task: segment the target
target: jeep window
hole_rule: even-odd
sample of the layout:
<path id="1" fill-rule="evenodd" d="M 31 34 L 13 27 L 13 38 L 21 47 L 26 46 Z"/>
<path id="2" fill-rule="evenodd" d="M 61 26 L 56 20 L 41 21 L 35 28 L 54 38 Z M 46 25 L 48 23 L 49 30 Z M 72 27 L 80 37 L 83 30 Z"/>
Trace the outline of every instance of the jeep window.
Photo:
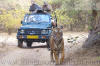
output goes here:
<path id="1" fill-rule="evenodd" d="M 36 15 L 29 15 L 24 18 L 24 22 L 49 22 L 49 16 L 47 15 L 42 14 L 44 15 L 41 14 L 38 14 Z"/>

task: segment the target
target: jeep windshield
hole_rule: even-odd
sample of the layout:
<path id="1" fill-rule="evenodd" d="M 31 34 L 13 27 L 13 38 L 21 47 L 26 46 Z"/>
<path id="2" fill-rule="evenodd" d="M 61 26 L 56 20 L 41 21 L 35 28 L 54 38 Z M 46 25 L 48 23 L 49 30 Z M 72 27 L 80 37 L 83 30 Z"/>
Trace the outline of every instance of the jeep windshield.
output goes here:
<path id="1" fill-rule="evenodd" d="M 24 21 L 25 22 L 49 22 L 49 16 L 44 14 L 32 14 L 34 15 L 29 15 L 25 16 Z"/>

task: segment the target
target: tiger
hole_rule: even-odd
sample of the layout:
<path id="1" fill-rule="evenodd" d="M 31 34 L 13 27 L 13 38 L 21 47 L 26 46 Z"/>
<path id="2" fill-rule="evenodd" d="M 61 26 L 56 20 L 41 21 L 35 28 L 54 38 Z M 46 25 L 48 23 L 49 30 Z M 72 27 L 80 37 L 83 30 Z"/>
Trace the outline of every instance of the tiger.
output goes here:
<path id="1" fill-rule="evenodd" d="M 61 27 L 55 27 L 57 28 L 53 28 L 52 31 L 50 39 L 50 50 L 51 62 L 56 62 L 56 64 L 62 64 L 64 60 L 64 45 L 63 32 Z"/>

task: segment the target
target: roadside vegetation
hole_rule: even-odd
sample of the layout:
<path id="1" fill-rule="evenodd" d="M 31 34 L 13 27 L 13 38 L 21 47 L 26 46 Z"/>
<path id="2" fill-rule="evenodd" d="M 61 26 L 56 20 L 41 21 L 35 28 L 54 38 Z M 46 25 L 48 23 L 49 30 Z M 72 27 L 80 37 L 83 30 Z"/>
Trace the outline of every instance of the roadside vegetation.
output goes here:
<path id="1" fill-rule="evenodd" d="M 0 18 L 0 23 L 1 27 L 0 25 L 2 31 L 7 31 L 9 33 L 18 29 L 18 26 L 19 28 L 21 24 L 20 23 L 23 18 L 23 17 L 25 13 L 25 11 L 21 10 L 11 10 L 7 11 L 4 9 L 0 9 L 1 13 Z M 12 31 L 11 32 L 11 30 L 12 30 Z"/>
<path id="2" fill-rule="evenodd" d="M 86 4 L 88 5 L 85 5 L 85 1 L 79 0 L 62 0 L 64 1 L 60 0 L 47 0 L 48 4 L 50 4 L 52 6 L 52 10 L 56 12 L 58 20 L 58 24 L 61 25 L 63 25 L 66 31 L 87 31 L 92 28 L 90 25 L 92 17 L 91 18 L 92 12 L 91 8 L 90 10 L 84 9 L 85 8 L 89 5 L 88 1 Z M 15 32 L 17 28 L 21 25 L 20 23 L 23 18 L 24 14 L 29 11 L 28 10 L 28 9 L 31 2 L 31 0 L 26 0 L 26 2 L 25 0 L 23 4 L 23 0 L 18 0 L 18 3 L 17 0 L 3 0 L 5 1 L 0 1 L 1 2 L 0 15 L 0 26 L 1 24 L 0 29 L 1 27 L 0 31 L 2 31 Z M 43 5 L 44 0 L 43 2 L 43 0 L 39 1 L 40 0 L 35 0 L 36 3 L 40 5 Z M 12 30 L 12 31 L 8 31 L 11 30 Z"/>

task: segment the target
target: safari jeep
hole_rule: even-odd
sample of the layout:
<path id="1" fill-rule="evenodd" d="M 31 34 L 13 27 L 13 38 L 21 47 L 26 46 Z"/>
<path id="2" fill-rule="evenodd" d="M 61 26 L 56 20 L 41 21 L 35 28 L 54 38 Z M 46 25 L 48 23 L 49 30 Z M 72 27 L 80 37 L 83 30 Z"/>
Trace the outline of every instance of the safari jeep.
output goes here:
<path id="1" fill-rule="evenodd" d="M 51 34 L 52 30 L 51 30 L 53 26 L 52 23 L 52 18 L 50 14 L 51 13 L 43 12 L 33 12 L 25 15 L 23 20 L 21 22 L 22 26 L 18 29 L 17 35 L 18 43 L 18 47 L 22 48 L 23 46 L 23 42 L 26 42 L 27 46 L 27 47 L 31 47 L 33 42 L 42 42 L 42 43 L 46 42 L 47 43 L 47 47 L 49 47 L 49 38 Z"/>

